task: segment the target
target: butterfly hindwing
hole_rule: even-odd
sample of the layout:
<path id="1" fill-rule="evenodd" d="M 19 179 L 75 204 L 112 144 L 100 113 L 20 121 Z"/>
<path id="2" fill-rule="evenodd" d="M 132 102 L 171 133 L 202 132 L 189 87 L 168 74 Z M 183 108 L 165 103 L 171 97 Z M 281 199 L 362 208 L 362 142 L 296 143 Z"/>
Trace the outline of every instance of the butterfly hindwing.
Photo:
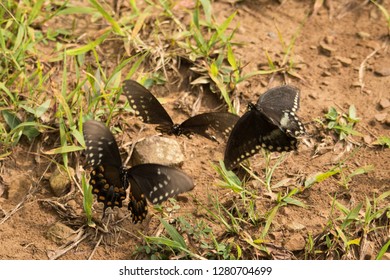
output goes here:
<path id="1" fill-rule="evenodd" d="M 288 151 L 297 149 L 297 137 L 305 132 L 304 126 L 299 120 L 295 113 L 299 108 L 299 90 L 293 87 L 285 85 L 273 88 L 261 95 L 256 105 L 250 104 L 249 109 L 237 122 L 230 135 L 227 144 L 225 152 L 224 161 L 227 168 L 231 169 L 238 165 L 239 163 L 255 154 L 262 148 L 272 151 Z"/>
<path id="2" fill-rule="evenodd" d="M 127 98 L 131 107 L 135 111 L 135 115 L 141 118 L 143 122 L 153 124 L 167 125 L 168 127 L 173 125 L 173 121 L 167 112 L 161 104 L 153 94 L 147 89 L 143 86 L 137 82 L 133 80 L 125 80 L 123 87 L 123 92 Z"/>
<path id="3" fill-rule="evenodd" d="M 228 139 L 225 151 L 224 160 L 226 168 L 230 170 L 236 166 L 241 162 L 259 152 L 260 148 L 265 148 L 271 151 L 291 150 L 291 147 L 295 145 L 296 141 L 292 138 L 286 135 L 278 127 L 271 123 L 255 108 L 253 108 L 244 114 L 238 121 L 234 127 Z"/>
<path id="4" fill-rule="evenodd" d="M 212 112 L 196 115 L 191 117 L 185 121 L 180 125 L 183 134 L 187 134 L 194 133 L 201 135 L 211 140 L 215 140 L 213 136 L 213 132 L 217 134 L 218 136 L 227 138 L 236 122 L 238 121 L 239 117 L 231 113 L 225 112 Z"/>
<path id="5" fill-rule="evenodd" d="M 104 210 L 109 207 L 113 208 L 115 206 L 122 208 L 122 202 L 126 197 L 126 189 L 128 185 L 127 181 L 122 180 L 121 171 L 115 167 L 110 165 L 100 165 L 91 171 L 91 177 L 89 181 L 92 187 L 92 193 L 97 195 L 97 202 L 103 202 L 104 206 Z"/>
<path id="6" fill-rule="evenodd" d="M 161 203 L 169 198 L 181 193 L 191 190 L 194 186 L 192 179 L 181 171 L 172 167 L 156 164 L 142 164 L 130 168 L 127 172 L 127 177 L 131 185 L 130 194 L 129 210 L 132 212 L 132 218 L 134 223 L 141 222 L 146 217 L 147 211 L 147 205 L 146 198 L 153 204 Z"/>
<path id="7" fill-rule="evenodd" d="M 129 185 L 123 176 L 122 163 L 118 147 L 112 134 L 108 128 L 101 122 L 91 120 L 84 123 L 83 128 L 83 132 L 86 145 L 86 149 L 87 165 L 93 168 L 91 174 L 90 183 L 93 189 L 93 193 L 97 195 L 97 200 L 104 203 L 104 212 L 106 208 L 115 206 L 120 207 L 122 206 L 122 202 L 126 197 L 126 189 Z"/>

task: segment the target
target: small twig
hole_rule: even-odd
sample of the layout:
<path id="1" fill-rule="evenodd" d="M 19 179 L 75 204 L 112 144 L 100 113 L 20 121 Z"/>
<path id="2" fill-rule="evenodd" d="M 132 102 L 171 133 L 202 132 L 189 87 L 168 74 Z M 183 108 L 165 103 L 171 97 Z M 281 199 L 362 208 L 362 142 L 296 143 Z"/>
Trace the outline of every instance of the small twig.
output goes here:
<path id="1" fill-rule="evenodd" d="M 54 260 L 57 259 L 66 253 L 70 250 L 75 247 L 90 235 L 90 233 L 85 233 L 85 231 L 83 227 L 81 227 L 78 234 L 77 235 L 74 240 L 70 245 L 63 247 L 56 251 L 52 252 L 48 252 L 47 254 L 50 260 Z"/>
<path id="2" fill-rule="evenodd" d="M 126 166 L 130 160 L 136 144 L 140 141 L 146 138 L 144 137 L 141 138 L 140 135 L 144 129 L 144 126 L 142 126 L 140 130 L 138 132 L 135 140 L 133 141 L 132 141 L 130 149 L 128 152 L 128 155 L 123 165 Z M 128 146 L 127 144 L 124 146 Z"/>
<path id="3" fill-rule="evenodd" d="M 91 260 L 93 256 L 100 244 L 103 238 L 103 235 L 100 235 L 100 237 L 98 241 L 93 250 L 88 258 L 88 260 Z"/>
<path id="4" fill-rule="evenodd" d="M 364 73 L 367 61 L 376 54 L 379 50 L 383 48 L 384 47 L 381 47 L 375 50 L 371 53 L 364 59 L 360 65 L 359 70 L 359 85 L 361 88 L 361 92 L 363 92 L 364 86 L 364 80 L 363 82 L 364 77 Z"/>

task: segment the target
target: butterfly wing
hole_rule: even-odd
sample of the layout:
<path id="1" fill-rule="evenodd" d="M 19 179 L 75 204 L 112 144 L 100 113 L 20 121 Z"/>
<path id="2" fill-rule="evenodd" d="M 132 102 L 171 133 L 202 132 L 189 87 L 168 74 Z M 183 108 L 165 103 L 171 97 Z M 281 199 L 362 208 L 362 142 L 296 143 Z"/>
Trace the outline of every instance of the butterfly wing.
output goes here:
<path id="1" fill-rule="evenodd" d="M 228 137 L 234 125 L 235 125 L 239 118 L 237 115 L 231 113 L 225 112 L 212 112 L 201 114 L 191 117 L 182 123 L 180 126 L 182 133 L 187 135 L 192 133 L 196 133 L 205 137 L 212 140 L 216 140 L 212 135 L 214 131 L 218 136 L 223 137 Z"/>
<path id="2" fill-rule="evenodd" d="M 299 109 L 300 93 L 299 89 L 286 85 L 273 88 L 265 92 L 259 99 L 256 105 L 257 109 L 262 112 L 264 116 L 266 116 L 268 120 L 291 136 L 294 137 L 304 134 L 305 130 L 303 125 L 300 121 L 296 115 L 296 113 Z"/>
<path id="3" fill-rule="evenodd" d="M 296 139 L 283 132 L 279 127 L 268 121 L 268 119 L 258 110 L 253 105 L 253 108 L 244 114 L 237 122 L 233 128 L 228 140 L 225 151 L 224 162 L 227 169 L 230 170 L 246 159 L 259 152 L 260 148 L 264 148 L 271 151 L 288 151 L 296 148 Z"/>
<path id="4" fill-rule="evenodd" d="M 156 164 L 142 164 L 133 167 L 127 171 L 127 177 L 131 185 L 130 194 L 130 201 L 128 207 L 131 212 L 133 221 L 135 223 L 143 221 L 147 214 L 147 205 L 146 198 L 153 204 L 161 203 L 169 198 L 181 193 L 191 190 L 194 186 L 192 179 L 181 171 L 172 167 Z"/>
<path id="5" fill-rule="evenodd" d="M 91 120 L 84 123 L 83 127 L 83 131 L 86 147 L 87 166 L 92 167 L 90 182 L 93 189 L 93 193 L 97 195 L 97 200 L 104 203 L 104 212 L 107 207 L 122 206 L 122 202 L 126 196 L 127 181 L 123 179 L 122 163 L 118 147 L 116 143 L 115 139 L 109 129 L 101 122 Z"/>
<path id="6" fill-rule="evenodd" d="M 125 80 L 123 87 L 123 92 L 127 98 L 131 107 L 135 111 L 135 115 L 141 118 L 143 122 L 151 124 L 158 124 L 164 126 L 170 127 L 174 124 L 170 116 L 157 99 L 150 91 L 143 86 L 137 82 L 133 80 Z"/>

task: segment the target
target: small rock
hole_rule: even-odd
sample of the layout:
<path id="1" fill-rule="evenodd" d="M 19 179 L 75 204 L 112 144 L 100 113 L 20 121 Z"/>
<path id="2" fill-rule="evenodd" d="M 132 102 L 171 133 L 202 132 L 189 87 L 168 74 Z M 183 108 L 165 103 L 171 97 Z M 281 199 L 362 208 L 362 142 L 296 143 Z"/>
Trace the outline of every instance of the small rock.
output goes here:
<path id="1" fill-rule="evenodd" d="M 376 75 L 384 77 L 389 76 L 390 76 L 390 66 L 388 65 L 379 65 L 375 68 L 374 72 Z"/>
<path id="2" fill-rule="evenodd" d="M 356 53 L 352 53 L 352 55 L 351 53 L 349 57 L 353 60 L 358 58 L 358 55 Z"/>
<path id="3" fill-rule="evenodd" d="M 359 38 L 363 39 L 367 39 L 370 38 L 370 34 L 366 32 L 362 31 L 361 31 L 356 34 Z"/>
<path id="4" fill-rule="evenodd" d="M 277 38 L 277 36 L 275 32 L 269 32 L 268 31 L 267 36 L 273 39 Z"/>
<path id="5" fill-rule="evenodd" d="M 331 76 L 332 74 L 328 71 L 324 71 L 322 74 L 322 76 L 327 77 Z"/>
<path id="6" fill-rule="evenodd" d="M 71 180 L 67 172 L 58 168 L 51 174 L 49 181 L 51 189 L 56 196 L 60 196 L 64 194 L 68 189 L 70 185 L 71 181 Z M 70 167 L 68 167 L 70 175 L 73 176 L 74 174 L 74 169 Z"/>
<path id="7" fill-rule="evenodd" d="M 273 232 L 269 234 L 270 238 L 274 240 L 281 241 L 283 238 L 283 232 L 279 231 L 275 232 Z"/>
<path id="8" fill-rule="evenodd" d="M 306 228 L 307 227 L 302 224 L 295 221 L 294 221 L 290 223 L 286 226 L 289 230 L 294 231 L 300 231 Z"/>
<path id="9" fill-rule="evenodd" d="M 325 36 L 324 41 L 326 44 L 333 44 L 335 39 L 335 37 L 330 35 L 326 35 L 328 36 Z"/>
<path id="10" fill-rule="evenodd" d="M 325 70 L 329 68 L 330 67 L 326 64 L 324 63 L 320 63 L 317 65 L 320 69 L 324 69 Z"/>
<path id="11" fill-rule="evenodd" d="M 360 82 L 356 81 L 352 83 L 351 86 L 354 87 L 362 87 L 362 84 Z"/>
<path id="12" fill-rule="evenodd" d="M 288 207 L 283 207 L 280 209 L 280 213 L 283 215 L 287 216 L 291 215 L 292 212 L 291 211 Z"/>
<path id="13" fill-rule="evenodd" d="M 364 142 L 369 145 L 373 142 L 371 141 L 373 141 L 371 136 L 369 135 L 365 135 L 363 138 Z"/>
<path id="14" fill-rule="evenodd" d="M 260 82 L 263 87 L 267 87 L 268 86 L 268 82 L 270 81 L 266 80 L 268 81 L 262 80 Z"/>
<path id="15" fill-rule="evenodd" d="M 348 66 L 352 64 L 352 60 L 349 58 L 338 56 L 334 57 L 339 61 L 340 61 L 343 66 Z"/>
<path id="16" fill-rule="evenodd" d="M 376 41 L 371 40 L 366 42 L 365 43 L 365 47 L 366 47 L 373 50 L 377 50 L 381 48 L 381 45 Z M 379 54 L 379 51 L 378 52 Z"/>
<path id="17" fill-rule="evenodd" d="M 305 247 L 306 243 L 304 237 L 300 234 L 296 233 L 289 237 L 288 239 L 284 245 L 286 249 L 287 249 L 291 251 L 296 251 L 303 250 Z"/>
<path id="18" fill-rule="evenodd" d="M 69 200 L 67 203 L 68 206 L 73 210 L 76 215 L 79 215 L 77 216 L 83 215 L 83 210 L 82 205 L 78 203 L 74 200 Z"/>
<path id="19" fill-rule="evenodd" d="M 380 114 L 375 114 L 374 118 L 375 116 L 375 118 L 378 122 L 382 122 L 386 119 L 387 115 L 387 113 L 378 113 Z"/>
<path id="20" fill-rule="evenodd" d="M 368 95 L 371 95 L 372 94 L 372 90 L 367 88 L 364 88 L 363 90 L 363 94 L 364 93 Z"/>
<path id="21" fill-rule="evenodd" d="M 390 126 L 390 115 L 388 114 L 384 122 L 386 125 Z"/>
<path id="22" fill-rule="evenodd" d="M 321 42 L 320 45 L 320 52 L 326 56 L 330 56 L 329 57 L 336 51 L 336 49 L 330 46 L 324 42 Z"/>
<path id="23" fill-rule="evenodd" d="M 304 64 L 305 62 L 303 57 L 299 55 L 295 54 L 297 55 L 294 55 L 293 60 L 295 64 Z"/>
<path id="24" fill-rule="evenodd" d="M 370 19 L 375 21 L 379 19 L 378 9 L 371 9 L 370 12 Z"/>
<path id="25" fill-rule="evenodd" d="M 379 104 L 382 109 L 386 109 L 386 108 L 390 107 L 390 100 L 387 98 L 382 98 L 379 102 Z"/>
<path id="26" fill-rule="evenodd" d="M 71 201 L 70 199 L 67 203 L 67 205 L 71 207 L 71 208 L 75 208 L 79 205 L 77 203 L 73 198 Z"/>
<path id="27" fill-rule="evenodd" d="M 309 97 L 313 99 L 318 99 L 319 95 L 317 91 L 310 91 L 308 94 Z"/>
<path id="28" fill-rule="evenodd" d="M 157 136 L 152 136 L 154 137 L 149 137 L 139 142 L 135 145 L 134 150 L 132 157 L 132 161 L 133 165 L 143 164 L 148 163 L 154 163 L 172 166 L 181 166 L 184 161 L 184 156 L 179 145 L 177 141 L 173 139 Z"/>
<path id="29" fill-rule="evenodd" d="M 73 240 L 77 235 L 77 234 L 74 230 L 67 226 L 59 222 L 57 222 L 47 230 L 47 238 L 51 240 L 60 245 L 66 244 L 67 243 Z"/>
<path id="30" fill-rule="evenodd" d="M 331 69 L 334 70 L 339 70 L 342 66 L 341 62 L 337 61 L 335 61 L 331 63 Z"/>

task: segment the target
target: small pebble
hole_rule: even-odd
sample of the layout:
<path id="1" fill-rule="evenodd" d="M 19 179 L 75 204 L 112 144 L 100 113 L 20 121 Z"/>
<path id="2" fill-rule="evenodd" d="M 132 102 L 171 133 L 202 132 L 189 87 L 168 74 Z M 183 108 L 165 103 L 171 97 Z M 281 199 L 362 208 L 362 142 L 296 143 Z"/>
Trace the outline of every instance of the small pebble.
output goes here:
<path id="1" fill-rule="evenodd" d="M 351 65 L 352 61 L 350 58 L 343 57 L 339 56 L 334 57 L 344 66 L 348 66 Z"/>
<path id="2" fill-rule="evenodd" d="M 182 166 L 184 162 L 184 156 L 178 143 L 175 139 L 171 138 L 157 136 L 153 136 L 144 139 L 136 144 L 132 156 L 132 161 L 133 165 L 143 164 L 148 163 L 154 163 L 166 165 L 171 166 Z"/>
<path id="3" fill-rule="evenodd" d="M 53 225 L 47 230 L 47 238 L 51 240 L 60 245 L 62 245 L 68 243 L 77 236 L 76 232 L 72 229 L 66 225 L 61 223 L 62 222 L 58 222 Z"/>
<path id="4" fill-rule="evenodd" d="M 302 224 L 295 221 L 292 221 L 292 222 L 286 225 L 287 228 L 292 231 L 301 231 L 305 229 L 307 227 Z"/>
<path id="5" fill-rule="evenodd" d="M 390 66 L 388 65 L 382 65 L 380 66 L 375 68 L 374 73 L 379 76 L 386 77 L 386 76 L 390 76 Z"/>
<path id="6" fill-rule="evenodd" d="M 386 109 L 386 108 L 390 107 L 390 100 L 387 98 L 382 98 L 379 102 L 379 104 L 382 109 Z"/>
<path id="7" fill-rule="evenodd" d="M 71 180 L 68 173 L 64 170 L 61 169 L 61 170 L 57 168 L 52 174 L 49 180 L 51 190 L 52 190 L 55 195 L 56 196 L 60 196 L 66 193 L 71 183 Z M 74 175 L 74 169 L 70 167 L 68 167 L 70 175 Z"/>
<path id="8" fill-rule="evenodd" d="M 330 35 L 326 36 L 325 35 L 324 41 L 326 44 L 330 44 L 329 45 L 334 43 L 335 37 Z"/>
<path id="9" fill-rule="evenodd" d="M 363 138 L 363 139 L 366 144 L 371 144 L 372 142 L 373 141 L 371 136 L 369 135 L 365 135 Z"/>
<path id="10" fill-rule="evenodd" d="M 374 116 L 375 118 L 378 122 L 382 122 L 386 119 L 387 115 L 387 113 L 380 113 L 378 114 L 377 114 Z"/>
<path id="11" fill-rule="evenodd" d="M 324 42 L 321 42 L 320 45 L 320 51 L 323 55 L 328 56 L 330 57 L 336 50 L 336 49 L 330 46 Z"/>
<path id="12" fill-rule="evenodd" d="M 288 239 L 286 243 L 284 244 L 285 248 L 291 251 L 298 251 L 304 249 L 306 244 L 304 237 L 300 234 L 296 233 L 289 238 Z"/>
<path id="13" fill-rule="evenodd" d="M 366 32 L 362 31 L 361 31 L 357 33 L 357 36 L 362 39 L 368 39 L 370 36 L 370 34 Z"/>

